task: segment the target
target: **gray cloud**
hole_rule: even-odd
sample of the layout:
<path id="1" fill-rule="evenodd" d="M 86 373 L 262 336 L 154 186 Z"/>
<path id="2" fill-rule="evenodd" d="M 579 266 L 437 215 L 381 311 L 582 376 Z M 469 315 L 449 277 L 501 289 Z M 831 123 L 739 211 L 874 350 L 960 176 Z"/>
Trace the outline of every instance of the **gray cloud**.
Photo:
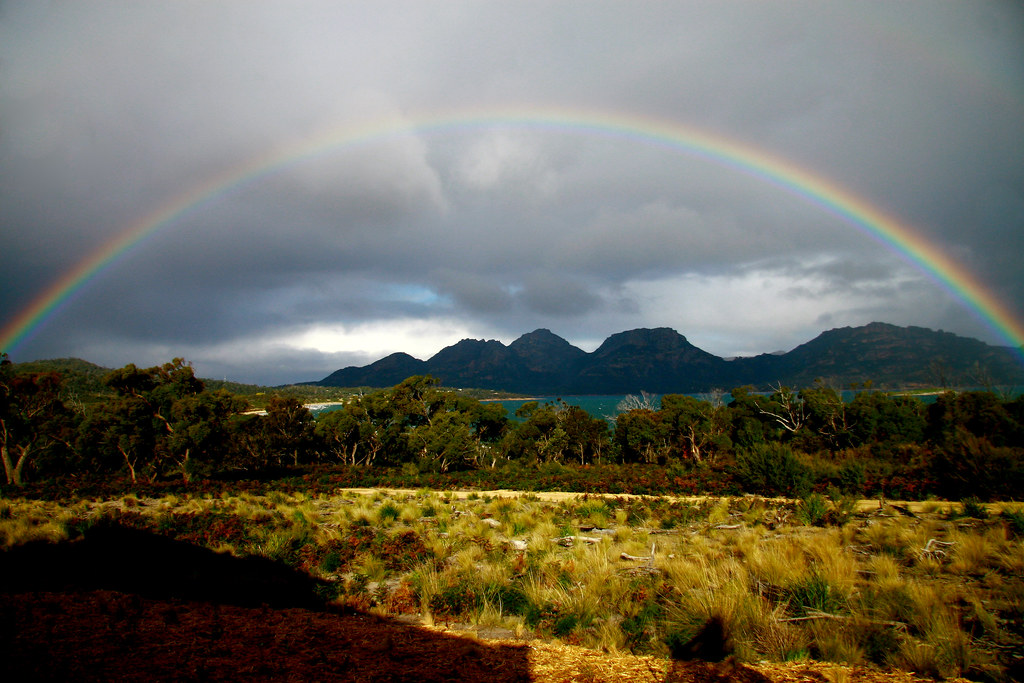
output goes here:
<path id="1" fill-rule="evenodd" d="M 364 362 L 399 349 L 423 357 L 466 335 L 509 340 L 541 325 L 586 346 L 624 328 L 668 325 L 722 356 L 794 347 L 825 328 L 872 321 L 924 325 L 1007 343 L 961 301 L 871 235 L 799 194 L 724 163 L 624 131 L 524 124 L 515 113 L 558 110 L 582 117 L 606 115 L 706 130 L 796 166 L 875 207 L 960 263 L 1019 316 L 1024 302 L 1018 255 L 1024 246 L 1024 11 L 1009 3 L 770 2 L 676 3 L 636 6 L 619 3 L 308 2 L 131 4 L 88 0 L 69 4 L 9 2 L 0 6 L 0 325 L 18 315 L 63 273 L 170 202 L 236 177 L 113 261 L 10 352 L 17 359 L 77 355 L 112 366 L 188 354 L 208 374 L 272 382 L 321 377 L 347 361 Z M 456 115 L 474 123 L 367 134 L 387 121 L 417 122 Z M 247 176 L 315 140 L 337 142 Z M 510 114 L 499 122 L 473 116 L 492 109 Z"/>

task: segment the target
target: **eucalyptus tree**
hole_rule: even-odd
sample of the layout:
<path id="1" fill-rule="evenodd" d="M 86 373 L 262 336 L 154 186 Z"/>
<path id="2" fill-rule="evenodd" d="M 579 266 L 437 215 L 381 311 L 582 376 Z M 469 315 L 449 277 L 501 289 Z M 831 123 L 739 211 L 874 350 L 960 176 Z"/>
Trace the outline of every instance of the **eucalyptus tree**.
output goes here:
<path id="1" fill-rule="evenodd" d="M 4 353 L 0 358 L 0 454 L 7 484 L 22 486 L 26 469 L 48 458 L 65 459 L 71 456 L 73 436 L 77 415 L 64 404 L 60 397 L 62 381 L 59 375 L 51 372 L 16 374 Z"/>
<path id="2" fill-rule="evenodd" d="M 687 459 L 697 462 L 713 462 L 719 454 L 730 450 L 732 443 L 728 435 L 731 427 L 730 411 L 719 402 L 703 400 L 691 396 L 678 394 L 670 394 L 662 397 L 660 414 L 662 422 L 668 431 L 668 438 L 672 445 L 676 449 Z"/>
<path id="3" fill-rule="evenodd" d="M 155 478 L 168 470 L 177 471 L 188 481 L 200 461 L 212 462 L 227 453 L 227 420 L 242 407 L 242 403 L 224 391 L 209 393 L 188 363 L 179 357 L 170 362 L 142 370 L 131 363 L 104 376 L 104 384 L 115 392 L 115 397 L 89 409 L 80 429 L 79 447 L 102 469 L 113 468 L 115 462 L 121 462 L 134 482 L 143 472 Z"/>

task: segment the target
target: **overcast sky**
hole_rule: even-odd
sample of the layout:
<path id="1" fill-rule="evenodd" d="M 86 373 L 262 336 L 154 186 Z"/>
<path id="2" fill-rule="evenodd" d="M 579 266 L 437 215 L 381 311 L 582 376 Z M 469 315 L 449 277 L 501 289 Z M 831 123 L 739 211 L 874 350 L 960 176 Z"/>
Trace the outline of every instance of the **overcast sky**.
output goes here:
<path id="1" fill-rule="evenodd" d="M 62 274 L 169 202 L 297 145 L 388 121 L 407 122 L 404 130 L 332 148 L 235 185 L 174 218 L 95 276 L 10 353 L 14 361 L 73 356 L 111 367 L 158 364 L 181 355 L 203 376 L 271 384 L 320 379 L 340 367 L 365 364 L 398 350 L 424 359 L 462 338 L 511 340 L 543 326 L 589 352 L 611 333 L 642 327 L 672 327 L 704 350 L 725 357 L 791 349 L 827 329 L 877 321 L 942 329 L 1000 344 L 1008 343 L 924 271 L 817 205 L 729 166 L 629 135 L 609 135 L 577 126 L 523 126 L 512 120 L 423 128 L 420 121 L 471 118 L 478 112 L 567 112 L 585 121 L 607 117 L 705 131 L 804 169 L 898 219 L 966 268 L 1019 317 L 1024 305 L 1024 11 L 1020 2 L 822 2 L 423 2 L 109 2 L 0 1 L 0 325 L 14 318 Z"/>

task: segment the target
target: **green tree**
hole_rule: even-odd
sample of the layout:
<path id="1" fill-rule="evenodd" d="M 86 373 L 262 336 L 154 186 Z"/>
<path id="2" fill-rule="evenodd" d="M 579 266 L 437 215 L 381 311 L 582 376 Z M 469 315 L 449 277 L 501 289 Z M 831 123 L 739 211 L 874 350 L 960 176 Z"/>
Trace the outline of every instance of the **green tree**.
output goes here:
<path id="1" fill-rule="evenodd" d="M 350 464 L 391 464 L 418 462 L 425 467 L 447 471 L 454 468 L 493 465 L 497 458 L 495 446 L 503 436 L 508 424 L 503 406 L 496 404 L 486 404 L 458 393 L 437 389 L 437 379 L 427 376 L 413 376 L 392 388 L 356 397 L 341 409 L 325 415 L 317 420 L 317 432 L 326 448 Z"/>
<path id="2" fill-rule="evenodd" d="M 75 414 L 66 407 L 60 398 L 61 378 L 55 373 L 14 374 L 5 353 L 0 359 L 0 459 L 3 463 L 7 483 L 22 486 L 25 472 L 32 462 L 56 455 L 58 449 L 66 457 L 72 450 L 71 443 L 75 426 Z"/>
<path id="3" fill-rule="evenodd" d="M 749 385 L 733 388 L 730 393 L 731 399 L 727 406 L 731 428 L 731 441 L 735 446 L 748 448 L 760 443 L 764 443 L 766 438 L 765 417 L 759 409 L 757 403 L 758 397 L 753 394 L 753 387 Z"/>
<path id="4" fill-rule="evenodd" d="M 774 392 L 766 399 L 755 399 L 754 404 L 759 413 L 763 416 L 779 430 L 786 433 L 795 434 L 805 427 L 808 417 L 806 404 L 799 394 L 788 387 L 779 384 Z"/>
<path id="5" fill-rule="evenodd" d="M 727 450 L 732 446 L 728 434 L 731 426 L 729 411 L 723 406 L 712 401 L 704 401 L 691 396 L 676 394 L 669 394 L 662 397 L 660 414 L 662 422 L 668 430 L 668 437 L 685 458 L 698 462 L 713 462 L 718 454 Z"/>
<path id="6" fill-rule="evenodd" d="M 480 443 L 474 434 L 468 413 L 459 411 L 445 411 L 432 417 L 430 423 L 410 428 L 408 439 L 418 446 L 419 459 L 422 464 L 443 473 L 457 467 L 478 466 L 482 451 Z"/>
<path id="7" fill-rule="evenodd" d="M 661 413 L 648 409 L 634 409 L 620 414 L 616 417 L 614 438 L 623 462 L 640 462 L 654 465 L 665 454 L 668 437 L 667 430 L 662 422 Z"/>
<path id="8" fill-rule="evenodd" d="M 801 390 L 798 395 L 805 408 L 806 416 L 805 428 L 808 433 L 805 443 L 809 451 L 822 447 L 833 451 L 850 446 L 851 440 L 852 416 L 840 392 L 829 386 L 823 380 L 817 379 L 813 387 Z"/>
<path id="9" fill-rule="evenodd" d="M 963 393 L 945 392 L 927 409 L 928 437 L 934 442 L 939 444 L 956 437 L 961 430 L 987 439 L 995 446 L 1024 446 L 1024 426 L 1015 417 L 1016 406 L 1014 402 L 1005 402 L 991 392 L 972 391 Z"/>
<path id="10" fill-rule="evenodd" d="M 594 463 L 600 463 L 610 443 L 609 427 L 607 421 L 602 418 L 595 418 L 578 406 L 568 406 L 558 415 L 560 425 L 564 433 L 567 444 L 566 448 L 581 465 L 585 465 L 588 461 Z"/>
<path id="11" fill-rule="evenodd" d="M 923 443 L 927 424 L 924 404 L 918 399 L 908 396 L 894 396 L 884 392 L 874 392 L 862 391 L 856 395 L 847 408 L 849 416 L 851 441 L 853 445 L 876 444 L 886 447 L 882 450 L 876 449 L 876 455 L 902 444 L 916 444 Z"/>
<path id="12" fill-rule="evenodd" d="M 172 402 L 167 427 L 166 456 L 180 472 L 187 483 L 201 466 L 210 464 L 216 459 L 223 460 L 226 454 L 230 452 L 230 433 L 228 426 L 231 416 L 246 408 L 246 402 L 222 389 L 214 392 L 205 392 L 186 395 Z"/>
<path id="13" fill-rule="evenodd" d="M 525 403 L 516 410 L 515 415 L 522 421 L 510 428 L 501 443 L 501 451 L 506 458 L 537 462 L 542 461 L 550 461 L 561 462 L 569 445 L 568 435 L 560 423 L 560 414 L 564 412 L 567 406 L 560 400 L 541 404 L 535 401 Z"/>
<path id="14" fill-rule="evenodd" d="M 225 393 L 204 394 L 204 385 L 194 374 L 193 368 L 181 358 L 174 358 L 171 362 L 145 369 L 130 364 L 110 372 L 104 379 L 104 384 L 116 392 L 115 398 L 92 408 L 82 424 L 79 440 L 84 450 L 92 452 L 102 468 L 119 458 L 134 482 L 144 469 L 153 477 L 160 475 L 168 466 L 178 471 L 186 480 L 190 477 L 197 457 L 206 458 L 225 447 L 227 419 L 242 406 Z"/>
<path id="15" fill-rule="evenodd" d="M 274 396 L 269 401 L 265 415 L 261 419 L 266 448 L 278 465 L 283 465 L 286 456 L 290 456 L 292 466 L 298 466 L 313 451 L 315 427 L 313 415 L 297 398 Z"/>
<path id="16" fill-rule="evenodd" d="M 314 430 L 320 445 L 344 464 L 357 465 L 361 463 L 360 458 L 370 449 L 360 448 L 364 440 L 363 427 L 366 422 L 366 413 L 358 398 L 339 409 L 324 413 L 317 417 Z"/>

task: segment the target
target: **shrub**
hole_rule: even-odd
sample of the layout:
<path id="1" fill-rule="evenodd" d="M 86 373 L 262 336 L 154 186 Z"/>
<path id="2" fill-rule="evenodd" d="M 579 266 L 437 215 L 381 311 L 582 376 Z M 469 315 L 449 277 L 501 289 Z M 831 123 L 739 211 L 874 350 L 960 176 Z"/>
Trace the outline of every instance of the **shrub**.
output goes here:
<path id="1" fill-rule="evenodd" d="M 381 543 L 380 551 L 384 558 L 385 567 L 390 570 L 407 570 L 422 562 L 432 559 L 434 555 L 425 545 L 422 539 L 415 531 L 407 530 L 394 535 L 384 538 Z"/>
<path id="2" fill-rule="evenodd" d="M 403 581 L 400 585 L 386 597 L 384 604 L 385 608 L 389 613 L 396 614 L 412 614 L 418 612 L 419 599 L 414 587 L 409 581 Z"/>
<path id="3" fill-rule="evenodd" d="M 867 479 L 864 465 L 855 461 L 846 461 L 839 470 L 838 474 L 839 484 L 842 491 L 847 494 L 854 495 L 862 494 Z"/>
<path id="4" fill-rule="evenodd" d="M 327 573 L 335 573 L 342 565 L 341 555 L 335 550 L 326 553 L 320 563 L 320 569 Z"/>
<path id="5" fill-rule="evenodd" d="M 558 607 L 551 603 L 546 603 L 542 605 L 530 602 L 527 606 L 523 616 L 526 624 L 529 628 L 539 629 L 551 626 L 561 615 Z"/>
<path id="6" fill-rule="evenodd" d="M 429 598 L 429 608 L 434 615 L 444 618 L 451 618 L 463 616 L 480 607 L 480 594 L 474 589 L 473 581 L 465 577 L 452 577 Z"/>
<path id="7" fill-rule="evenodd" d="M 530 601 L 527 595 L 519 586 L 512 584 L 491 584 L 485 588 L 484 593 L 487 600 L 499 607 L 503 614 L 524 615 L 530 607 Z"/>
<path id="8" fill-rule="evenodd" d="M 559 616 L 554 622 L 552 626 L 552 631 L 555 636 L 560 637 L 564 637 L 573 631 L 579 622 L 578 616 L 570 613 Z"/>
<path id="9" fill-rule="evenodd" d="M 810 468 L 800 461 L 788 445 L 777 443 L 759 443 L 739 451 L 736 456 L 736 474 L 748 492 L 761 494 L 799 498 L 807 494 L 811 487 L 811 475 Z"/>
<path id="10" fill-rule="evenodd" d="M 635 616 L 622 620 L 620 627 L 625 636 L 627 645 L 632 649 L 636 649 L 652 636 L 656 625 L 663 613 L 662 607 L 652 600 L 644 603 Z"/>

